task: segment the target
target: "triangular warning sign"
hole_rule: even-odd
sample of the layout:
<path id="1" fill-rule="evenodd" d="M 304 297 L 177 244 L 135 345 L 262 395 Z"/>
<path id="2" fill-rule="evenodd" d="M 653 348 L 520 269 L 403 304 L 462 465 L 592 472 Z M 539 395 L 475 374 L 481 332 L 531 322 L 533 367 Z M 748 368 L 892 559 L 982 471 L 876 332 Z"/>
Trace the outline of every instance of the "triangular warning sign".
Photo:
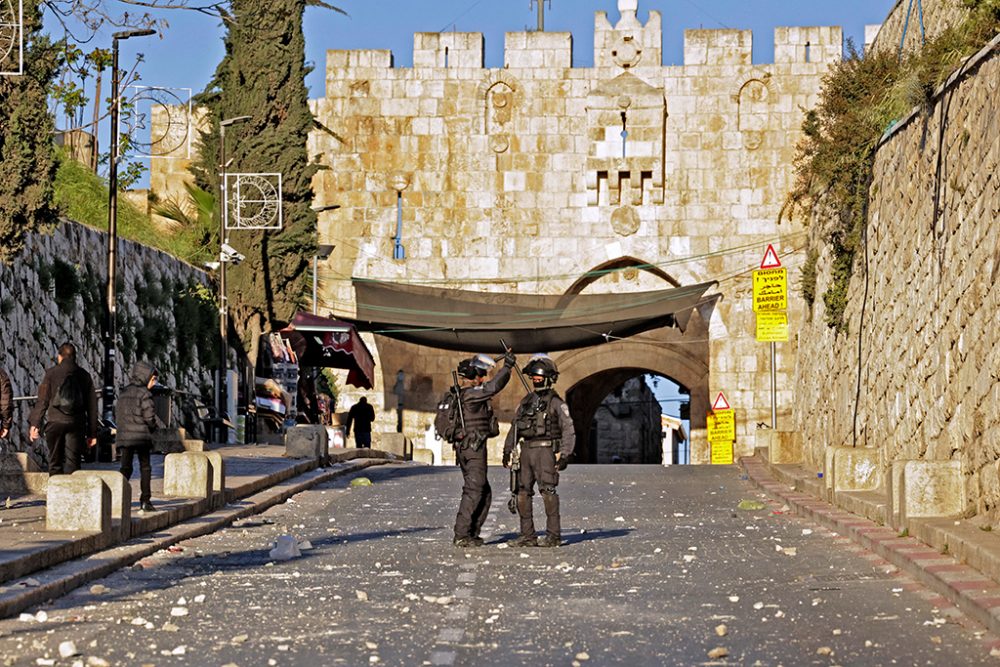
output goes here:
<path id="1" fill-rule="evenodd" d="M 727 410 L 732 409 L 728 402 L 723 392 L 720 391 L 715 400 L 712 407 L 712 411 Z"/>
<path id="2" fill-rule="evenodd" d="M 760 269 L 780 268 L 782 265 L 772 244 L 768 244 L 765 254 L 760 265 Z"/>

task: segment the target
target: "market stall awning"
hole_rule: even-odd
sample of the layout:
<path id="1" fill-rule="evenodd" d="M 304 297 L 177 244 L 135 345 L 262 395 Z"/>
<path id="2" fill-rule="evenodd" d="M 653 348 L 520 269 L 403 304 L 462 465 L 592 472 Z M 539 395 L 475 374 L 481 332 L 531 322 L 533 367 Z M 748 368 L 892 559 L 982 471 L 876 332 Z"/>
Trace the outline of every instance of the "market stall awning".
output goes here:
<path id="1" fill-rule="evenodd" d="M 656 291 L 613 294 L 542 295 L 468 291 L 354 278 L 357 314 L 353 321 L 360 330 L 439 349 L 479 352 L 498 352 L 501 338 L 514 350 L 551 352 L 590 346 L 666 326 L 684 326 L 691 312 L 714 282 Z"/>
<path id="2" fill-rule="evenodd" d="M 281 335 L 289 341 L 298 358 L 299 365 L 305 367 L 339 368 L 348 370 L 347 383 L 358 388 L 371 389 L 374 385 L 374 371 L 375 365 L 372 355 L 352 323 L 306 313 L 298 312 L 287 328 L 281 331 Z"/>

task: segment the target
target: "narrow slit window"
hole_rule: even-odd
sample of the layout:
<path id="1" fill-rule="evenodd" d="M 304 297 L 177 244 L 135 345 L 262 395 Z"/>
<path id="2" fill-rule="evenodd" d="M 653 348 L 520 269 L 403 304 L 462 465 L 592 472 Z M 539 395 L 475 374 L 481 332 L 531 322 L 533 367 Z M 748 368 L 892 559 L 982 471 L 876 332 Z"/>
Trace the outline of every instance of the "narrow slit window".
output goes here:
<path id="1" fill-rule="evenodd" d="M 621 145 L 622 149 L 622 158 L 626 157 L 627 138 L 628 136 L 627 126 L 626 111 L 621 112 L 622 129 L 620 134 L 622 143 Z"/>
<path id="2" fill-rule="evenodd" d="M 808 40 L 805 44 L 805 62 L 807 63 L 811 62 L 811 44 Z"/>
<path id="3" fill-rule="evenodd" d="M 393 258 L 396 260 L 401 260 L 405 259 L 405 251 L 401 242 L 402 236 L 403 215 L 402 214 L 402 193 L 397 190 L 397 218 L 396 233 L 394 240 Z"/>
<path id="4" fill-rule="evenodd" d="M 445 45 L 444 52 L 444 68 L 448 69 L 449 65 L 449 47 Z"/>

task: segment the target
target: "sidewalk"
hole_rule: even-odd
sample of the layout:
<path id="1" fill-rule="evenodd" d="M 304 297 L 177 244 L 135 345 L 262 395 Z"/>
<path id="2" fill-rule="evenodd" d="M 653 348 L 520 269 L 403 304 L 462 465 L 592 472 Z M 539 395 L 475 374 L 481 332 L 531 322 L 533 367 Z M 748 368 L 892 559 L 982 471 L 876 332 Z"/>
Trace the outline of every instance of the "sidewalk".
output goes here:
<path id="1" fill-rule="evenodd" d="M 920 582 L 996 635 L 1000 634 L 1000 537 L 968 520 L 950 518 L 913 521 L 915 537 L 874 522 L 819 499 L 813 492 L 817 487 L 815 476 L 799 466 L 773 465 L 759 455 L 740 458 L 739 464 L 754 485 L 787 506 L 791 512 L 805 517 L 859 544 Z"/>
<path id="2" fill-rule="evenodd" d="M 45 531 L 45 500 L 44 496 L 26 495 L 10 499 L 10 508 L 0 507 L 0 617 L 10 616 L 32 605 L 62 594 L 88 581 L 130 564 L 175 542 L 211 532 L 241 518 L 255 514 L 304 490 L 333 478 L 389 462 L 386 454 L 373 450 L 331 449 L 331 465 L 318 469 L 316 459 L 291 459 L 283 457 L 285 447 L 272 445 L 244 445 L 213 448 L 225 459 L 226 507 L 198 515 L 205 502 L 196 499 L 162 498 L 164 456 L 153 456 L 152 498 L 157 512 L 138 514 L 139 483 L 137 470 L 132 474 L 132 537 L 127 541 L 101 550 L 101 536 L 97 534 Z M 87 464 L 86 469 L 118 470 L 118 463 Z"/>

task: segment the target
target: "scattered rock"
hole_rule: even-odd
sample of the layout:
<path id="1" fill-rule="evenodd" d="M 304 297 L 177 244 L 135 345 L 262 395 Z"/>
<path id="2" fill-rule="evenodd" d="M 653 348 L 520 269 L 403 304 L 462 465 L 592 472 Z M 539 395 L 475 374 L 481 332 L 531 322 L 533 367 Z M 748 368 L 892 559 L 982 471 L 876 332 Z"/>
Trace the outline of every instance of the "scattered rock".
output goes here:
<path id="1" fill-rule="evenodd" d="M 295 537 L 291 535 L 282 535 L 277 538 L 274 548 L 269 553 L 269 558 L 276 560 L 287 560 L 301 556 L 301 553 L 298 547 L 297 541 Z"/>
<path id="2" fill-rule="evenodd" d="M 579 661 L 585 661 L 589 660 L 590 656 L 587 652 L 580 652 L 575 655 L 575 659 Z"/>
<path id="3" fill-rule="evenodd" d="M 824 646 L 817 649 L 816 652 L 817 655 L 828 656 L 833 656 L 834 652 L 831 647 Z"/>
<path id="4" fill-rule="evenodd" d="M 241 644 L 247 641 L 249 638 L 248 634 L 242 634 L 235 636 L 231 639 L 231 643 L 236 644 Z"/>
<path id="5" fill-rule="evenodd" d="M 720 637 L 726 636 L 728 631 L 726 624 L 720 624 L 715 627 L 715 633 Z"/>
<path id="6" fill-rule="evenodd" d="M 167 622 L 163 625 L 162 630 L 166 632 L 175 632 L 179 631 L 179 627 L 173 623 Z"/>
<path id="7" fill-rule="evenodd" d="M 100 584 L 96 584 L 90 587 L 90 593 L 96 595 L 100 595 L 106 593 L 108 590 L 106 586 Z"/>
<path id="8" fill-rule="evenodd" d="M 64 659 L 79 655 L 76 645 L 73 641 L 64 641 L 60 643 L 58 648 L 60 656 Z"/>
<path id="9" fill-rule="evenodd" d="M 35 620 L 40 623 L 45 623 L 48 619 L 48 613 L 43 610 L 39 610 L 35 615 Z"/>
<path id="10" fill-rule="evenodd" d="M 369 599 L 367 592 L 359 590 L 356 590 L 355 593 L 358 600 L 366 603 Z"/>
<path id="11" fill-rule="evenodd" d="M 714 660 L 723 658 L 727 657 L 729 653 L 728 649 L 721 647 L 716 647 L 708 652 L 708 657 Z"/>

